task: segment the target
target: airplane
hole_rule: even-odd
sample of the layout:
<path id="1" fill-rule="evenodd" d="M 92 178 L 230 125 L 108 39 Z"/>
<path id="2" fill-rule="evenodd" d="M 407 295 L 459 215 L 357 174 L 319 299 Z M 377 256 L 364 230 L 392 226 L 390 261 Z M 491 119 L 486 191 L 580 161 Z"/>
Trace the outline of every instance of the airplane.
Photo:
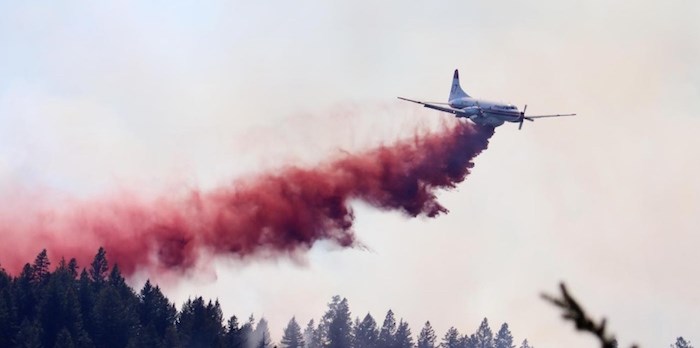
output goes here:
<path id="1" fill-rule="evenodd" d="M 496 127 L 508 122 L 519 123 L 518 130 L 522 129 L 524 120 L 533 121 L 539 118 L 544 118 L 570 116 L 574 116 L 577 114 L 557 114 L 547 115 L 525 116 L 527 105 L 520 112 L 517 107 L 511 104 L 487 101 L 474 98 L 464 92 L 460 85 L 458 69 L 455 69 L 450 94 L 447 103 L 431 102 L 426 102 L 400 97 L 398 99 L 420 104 L 427 108 L 453 114 L 458 118 L 466 118 L 478 125 Z"/>

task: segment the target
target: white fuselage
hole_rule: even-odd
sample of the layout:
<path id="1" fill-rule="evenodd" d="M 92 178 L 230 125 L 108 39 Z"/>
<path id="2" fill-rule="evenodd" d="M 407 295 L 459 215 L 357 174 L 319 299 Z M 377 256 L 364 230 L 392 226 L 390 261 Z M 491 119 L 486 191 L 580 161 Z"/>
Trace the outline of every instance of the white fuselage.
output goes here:
<path id="1" fill-rule="evenodd" d="M 480 125 L 486 125 L 496 127 L 508 122 L 519 122 L 521 114 L 517 107 L 511 104 L 494 102 L 467 97 L 463 97 L 453 99 L 448 102 L 449 106 L 453 108 L 462 110 L 469 114 L 468 118 L 473 122 Z"/>

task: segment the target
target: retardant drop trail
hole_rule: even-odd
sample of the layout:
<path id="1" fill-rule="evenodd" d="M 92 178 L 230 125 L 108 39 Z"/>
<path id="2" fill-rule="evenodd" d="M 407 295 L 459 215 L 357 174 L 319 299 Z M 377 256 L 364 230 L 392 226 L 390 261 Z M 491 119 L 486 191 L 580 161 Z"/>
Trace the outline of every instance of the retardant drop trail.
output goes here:
<path id="1" fill-rule="evenodd" d="M 139 269 L 154 272 L 165 270 L 183 272 L 193 267 L 202 253 L 239 258 L 288 254 L 307 250 L 318 240 L 331 240 L 344 247 L 351 247 L 357 242 L 352 229 L 354 216 L 349 204 L 350 200 L 360 200 L 380 209 L 401 211 L 412 217 L 421 215 L 432 217 L 448 211 L 436 199 L 436 189 L 452 188 L 465 179 L 473 165 L 473 159 L 486 148 L 494 130 L 476 126 L 467 122 L 455 122 L 438 132 L 415 136 L 410 139 L 357 154 L 347 154 L 311 168 L 284 167 L 277 171 L 242 180 L 210 192 L 194 192 L 185 199 L 177 200 L 165 197 L 152 204 L 138 203 L 129 199 L 105 202 L 69 208 L 72 213 L 60 215 L 59 221 L 36 218 L 31 227 L 2 226 L 3 239 L 12 241 L 20 239 L 5 237 L 22 235 L 26 245 L 0 245 L 0 264 L 12 273 L 18 274 L 24 262 L 46 247 L 51 258 L 76 257 L 80 266 L 87 266 L 99 246 L 104 246 L 111 262 L 117 263 L 125 274 L 129 275 Z"/>

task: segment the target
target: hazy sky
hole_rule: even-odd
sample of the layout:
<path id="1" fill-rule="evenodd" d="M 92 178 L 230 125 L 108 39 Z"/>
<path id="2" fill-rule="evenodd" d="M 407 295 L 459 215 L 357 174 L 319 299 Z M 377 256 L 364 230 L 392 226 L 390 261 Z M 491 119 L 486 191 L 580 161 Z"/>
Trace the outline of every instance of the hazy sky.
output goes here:
<path id="1" fill-rule="evenodd" d="M 696 1 L 593 1 L 470 1 L 409 3 L 402 1 L 187 2 L 183 1 L 55 2 L 0 2 L 0 189 L 3 194 L 0 209 L 13 209 L 18 200 L 33 202 L 40 191 L 87 199 L 127 189 L 156 195 L 181 185 L 207 189 L 287 163 L 313 164 L 342 150 L 359 150 L 400 138 L 449 116 L 397 101 L 396 95 L 440 101 L 447 98 L 452 70 L 459 67 L 465 90 L 474 96 L 509 101 L 533 113 L 578 112 L 581 117 L 527 123 L 520 133 L 513 124 L 498 128 L 489 149 L 478 157 L 473 174 L 458 189 L 439 196 L 452 213 L 437 219 L 409 219 L 356 204 L 356 232 L 369 250 L 342 250 L 319 244 L 303 260 L 217 261 L 198 277 L 165 284 L 165 293 L 179 304 L 194 294 L 220 299 L 225 315 L 267 317 L 276 338 L 293 314 L 303 323 L 322 313 L 333 294 L 348 297 L 354 317 L 371 312 L 380 323 L 388 308 L 410 322 L 414 335 L 430 319 L 440 336 L 453 324 L 463 333 L 474 331 L 483 317 L 488 317 L 494 329 L 507 320 L 518 343 L 526 336 L 536 347 L 595 347 L 594 340 L 579 335 L 537 296 L 565 281 L 593 314 L 609 316 L 609 325 L 625 346 L 634 340 L 646 347 L 665 347 L 680 335 L 700 343 L 700 268 L 696 251 L 700 242 L 700 116 L 700 3 Z M 140 287 L 144 274 L 131 282 Z"/>

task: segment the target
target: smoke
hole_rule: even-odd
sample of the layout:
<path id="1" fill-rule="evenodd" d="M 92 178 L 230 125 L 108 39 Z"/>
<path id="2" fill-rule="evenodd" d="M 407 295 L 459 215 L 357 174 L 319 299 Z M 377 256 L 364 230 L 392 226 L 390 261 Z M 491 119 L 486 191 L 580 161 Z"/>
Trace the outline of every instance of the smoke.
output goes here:
<path id="1" fill-rule="evenodd" d="M 318 240 L 329 240 L 343 247 L 357 246 L 357 241 L 352 229 L 354 217 L 350 204 L 352 200 L 359 200 L 379 209 L 399 211 L 411 217 L 422 216 L 433 217 L 449 211 L 436 200 L 435 190 L 453 188 L 469 174 L 475 157 L 486 148 L 494 129 L 479 127 L 467 122 L 455 122 L 435 132 L 419 135 L 362 153 L 346 154 L 311 168 L 283 167 L 277 171 L 242 180 L 209 192 L 191 191 L 185 197 L 175 198 L 165 196 L 149 202 L 134 196 L 126 196 L 69 207 L 60 213 L 48 212 L 29 217 L 30 222 L 23 224 L 0 220 L 0 230 L 6 243 L 0 247 L 0 263 L 11 272 L 16 272 L 42 248 L 46 248 L 54 261 L 58 257 L 76 257 L 80 265 L 87 266 L 99 246 L 105 246 L 110 261 L 118 264 L 124 273 L 129 275 L 139 270 L 186 272 L 198 264 L 204 255 L 220 255 L 242 259 L 255 256 L 294 255 L 309 248 Z"/>

